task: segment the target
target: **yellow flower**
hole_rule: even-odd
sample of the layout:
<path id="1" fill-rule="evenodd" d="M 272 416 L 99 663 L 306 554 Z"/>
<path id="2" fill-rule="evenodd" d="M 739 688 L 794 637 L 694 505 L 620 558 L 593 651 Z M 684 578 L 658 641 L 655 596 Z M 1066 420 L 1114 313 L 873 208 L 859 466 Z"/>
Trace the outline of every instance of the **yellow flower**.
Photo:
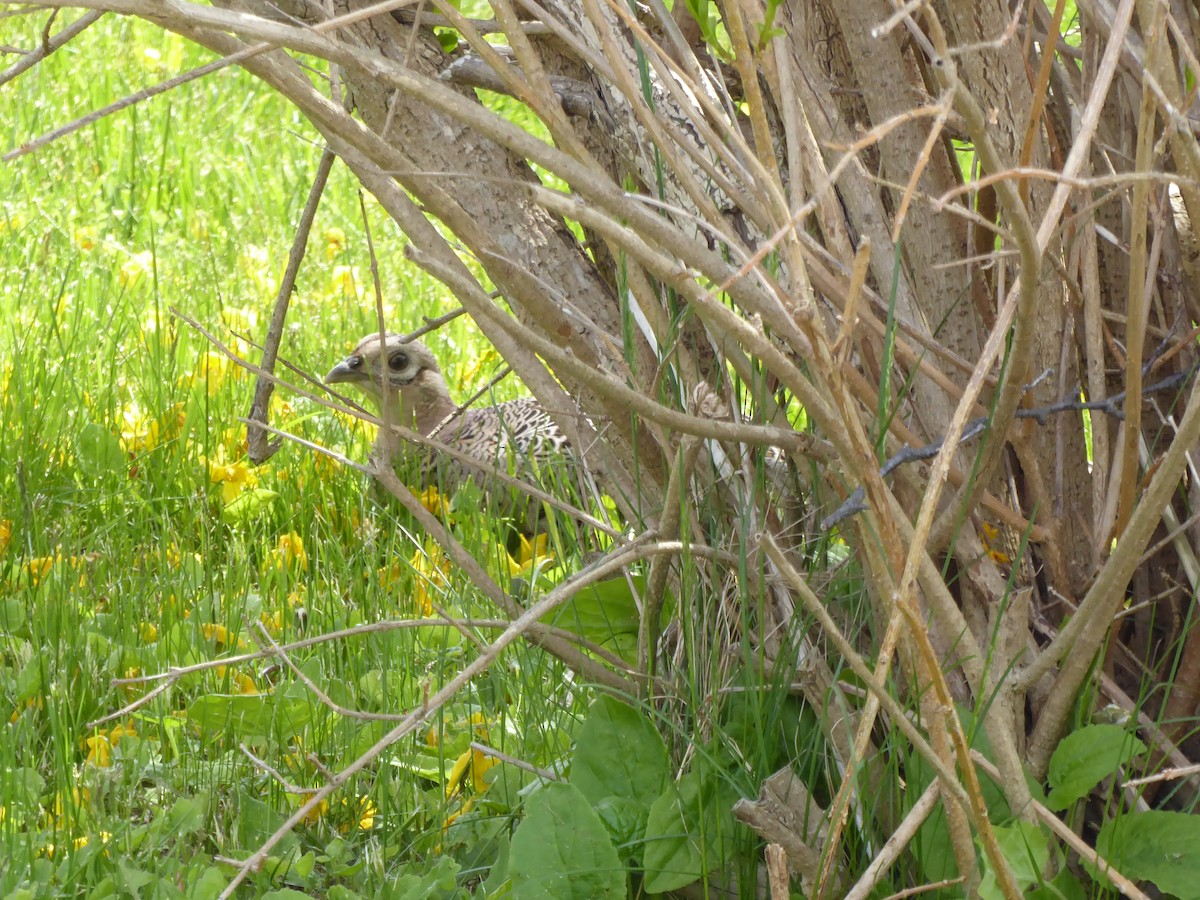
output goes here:
<path id="1" fill-rule="evenodd" d="M 78 248 L 84 251 L 89 251 L 95 248 L 97 236 L 97 230 L 95 226 L 85 226 L 74 229 L 73 236 L 73 241 Z"/>
<path id="2" fill-rule="evenodd" d="M 314 807 L 307 812 L 301 821 L 306 825 L 311 826 L 317 824 L 327 811 L 329 806 L 328 801 L 323 799 Z"/>
<path id="3" fill-rule="evenodd" d="M 137 737 L 136 728 L 130 723 L 125 724 L 119 724 L 115 726 L 109 731 L 108 736 L 113 745 L 116 746 L 123 737 Z"/>
<path id="4" fill-rule="evenodd" d="M 26 224 L 26 218 L 22 213 L 14 212 L 6 206 L 4 209 L 0 209 L 0 234 L 9 233 L 14 233 L 24 228 Z"/>
<path id="5" fill-rule="evenodd" d="M 322 235 L 326 243 L 326 252 L 327 258 L 332 259 L 346 248 L 347 240 L 345 233 L 342 229 L 336 227 L 332 227 L 324 230 Z"/>
<path id="6" fill-rule="evenodd" d="M 252 245 L 248 245 L 239 257 L 239 262 L 248 278 L 255 284 L 259 295 L 268 297 L 276 294 L 278 283 L 276 278 L 272 273 L 272 263 L 266 249 Z M 230 325 L 230 327 L 244 334 L 247 330 Z"/>
<path id="7" fill-rule="evenodd" d="M 175 404 L 161 416 L 155 417 L 144 412 L 136 401 L 131 401 L 122 411 L 122 423 L 120 441 L 123 450 L 128 454 L 133 455 L 149 451 L 160 445 L 165 440 L 176 435 L 185 421 L 184 405 L 180 403 Z"/>
<path id="8" fill-rule="evenodd" d="M 106 735 L 97 735 L 87 738 L 85 742 L 89 750 L 86 760 L 87 764 L 102 768 L 110 767 L 113 746 Z"/>
<path id="9" fill-rule="evenodd" d="M 536 536 L 532 542 L 523 534 L 519 536 L 520 544 L 517 558 L 508 557 L 510 575 L 514 577 L 526 575 L 543 564 L 554 560 L 553 553 L 549 551 L 548 546 L 549 535 L 544 533 Z"/>
<path id="10" fill-rule="evenodd" d="M 31 697 L 22 704 L 18 704 L 14 709 L 10 716 L 9 720 L 10 724 L 15 724 L 20 718 L 21 713 L 25 710 L 43 709 L 44 705 L 43 698 L 39 697 Z"/>
<path id="11" fill-rule="evenodd" d="M 209 228 L 205 214 L 201 211 L 197 211 L 194 218 L 189 221 L 188 233 L 192 240 L 200 242 L 207 241 L 210 234 Z"/>
<path id="12" fill-rule="evenodd" d="M 253 488 L 258 482 L 258 475 L 244 462 L 230 464 L 218 463 L 210 463 L 210 481 L 221 484 L 223 503 L 228 506 L 246 489 Z"/>
<path id="13" fill-rule="evenodd" d="M 981 522 L 982 541 L 989 557 L 999 565 L 1006 565 L 1011 564 L 1012 558 L 997 546 L 1003 540 L 1000 530 L 989 522 Z"/>
<path id="14" fill-rule="evenodd" d="M 500 359 L 499 355 L 493 348 L 489 348 L 483 352 L 477 354 L 471 364 L 460 371 L 460 376 L 458 380 L 459 391 L 464 391 L 469 386 L 475 383 L 485 368 L 492 366 Z"/>
<path id="15" fill-rule="evenodd" d="M 0 554 L 3 554 L 7 549 L 11 541 L 13 521 L 6 519 L 0 519 Z"/>
<path id="16" fill-rule="evenodd" d="M 468 770 L 471 775 L 473 791 L 477 794 L 485 792 L 489 786 L 484 777 L 486 772 L 498 764 L 495 759 L 478 750 L 470 748 L 457 759 L 447 781 L 446 794 L 448 798 L 461 791 Z M 475 737 L 478 741 L 486 742 L 488 738 L 487 717 L 481 713 L 473 713 L 469 720 Z"/>
<path id="17" fill-rule="evenodd" d="M 312 451 L 313 469 L 321 479 L 327 479 L 332 478 L 335 474 L 337 469 L 337 465 L 332 457 L 324 453 L 317 451 Z"/>
<path id="18" fill-rule="evenodd" d="M 73 849 L 77 851 L 89 845 L 89 837 L 84 835 L 75 838 L 73 842 Z M 102 831 L 99 834 L 101 844 L 105 845 L 110 841 L 112 836 L 110 832 Z M 104 854 L 107 855 L 107 849 Z"/>
<path id="19" fill-rule="evenodd" d="M 125 696 L 131 699 L 141 696 L 145 689 L 144 683 L 124 683 L 120 687 Z M 124 670 L 123 678 L 128 679 L 133 679 L 141 676 L 142 672 L 141 667 L 129 667 Z"/>
<path id="20" fill-rule="evenodd" d="M 280 537 L 276 548 L 271 554 L 275 567 L 280 570 L 295 568 L 306 570 L 308 566 L 308 559 L 301 536 L 293 531 Z"/>
<path id="21" fill-rule="evenodd" d="M 30 575 L 32 585 L 36 587 L 51 571 L 55 563 L 62 560 L 61 550 L 55 556 L 41 557 L 30 560 L 26 565 Z"/>
<path id="22" fill-rule="evenodd" d="M 430 485 L 417 494 L 417 499 L 431 514 L 440 519 L 445 519 L 449 513 L 449 502 L 442 497 L 436 486 Z"/>
<path id="23" fill-rule="evenodd" d="M 201 630 L 206 640 L 210 640 L 214 642 L 218 650 L 231 644 L 231 636 L 229 631 L 225 626 L 211 623 L 205 623 L 201 625 Z M 223 675 L 223 671 L 224 667 L 218 667 L 217 672 L 219 676 Z"/>
<path id="24" fill-rule="evenodd" d="M 246 695 L 256 695 L 261 693 L 259 690 L 252 677 L 244 673 L 239 673 L 234 676 L 232 680 L 235 693 Z"/>
<path id="25" fill-rule="evenodd" d="M 282 633 L 283 627 L 283 616 L 281 611 L 277 610 L 271 614 L 265 611 L 261 613 L 259 618 L 262 625 L 272 637 L 277 637 Z"/>
<path id="26" fill-rule="evenodd" d="M 445 558 L 440 545 L 430 539 L 424 548 L 418 549 L 410 560 L 410 564 L 416 573 L 415 594 L 416 604 L 419 614 L 427 616 L 433 612 L 432 601 L 428 592 L 429 588 L 441 588 L 447 586 L 450 569 L 450 561 Z"/>
<path id="27" fill-rule="evenodd" d="M 460 792 L 466 780 L 466 776 L 469 770 L 473 790 L 477 795 L 486 792 L 489 786 L 485 778 L 486 772 L 497 765 L 497 761 L 478 750 L 472 748 L 461 754 L 455 763 L 447 782 L 446 794 L 447 798 L 451 797 Z"/>
<path id="28" fill-rule="evenodd" d="M 330 281 L 330 290 L 333 295 L 347 297 L 358 297 L 357 279 L 354 267 L 350 266 L 338 266 L 333 269 Z"/>
<path id="29" fill-rule="evenodd" d="M 157 628 L 153 623 L 147 622 L 142 622 L 139 626 L 139 636 L 144 643 L 150 644 L 156 642 L 158 638 L 158 632 Z"/>
<path id="30" fill-rule="evenodd" d="M 142 280 L 145 275 L 153 271 L 154 265 L 154 259 L 152 251 L 143 251 L 131 256 L 120 268 L 118 274 L 118 280 L 123 288 L 132 288 Z"/>
<path id="31" fill-rule="evenodd" d="M 358 798 L 355 804 L 348 798 L 342 798 L 342 806 L 350 810 L 355 821 L 340 824 L 338 830 L 344 834 L 348 833 L 356 826 L 358 830 L 368 830 L 373 827 L 374 819 L 378 812 L 377 808 L 370 798 L 364 795 Z"/>
<path id="32" fill-rule="evenodd" d="M 228 381 L 242 377 L 244 370 L 225 355 L 216 351 L 207 351 L 199 358 L 197 366 L 193 373 L 186 377 L 188 385 L 203 379 L 208 396 L 215 396 Z"/>
<path id="33" fill-rule="evenodd" d="M 70 793 L 71 805 L 73 809 L 86 809 L 90 804 L 90 791 L 88 788 L 76 787 L 72 787 Z M 55 804 L 54 813 L 55 817 L 61 819 L 65 812 L 65 794 L 61 791 L 55 796 Z"/>

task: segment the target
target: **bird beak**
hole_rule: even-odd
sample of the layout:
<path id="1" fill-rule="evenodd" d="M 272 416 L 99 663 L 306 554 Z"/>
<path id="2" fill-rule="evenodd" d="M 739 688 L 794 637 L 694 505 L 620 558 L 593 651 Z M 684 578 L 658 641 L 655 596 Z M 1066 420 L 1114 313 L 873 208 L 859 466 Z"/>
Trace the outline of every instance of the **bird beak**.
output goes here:
<path id="1" fill-rule="evenodd" d="M 361 361 L 354 357 L 350 357 L 337 364 L 323 379 L 326 384 L 357 382 L 365 380 L 365 376 L 361 369 Z"/>

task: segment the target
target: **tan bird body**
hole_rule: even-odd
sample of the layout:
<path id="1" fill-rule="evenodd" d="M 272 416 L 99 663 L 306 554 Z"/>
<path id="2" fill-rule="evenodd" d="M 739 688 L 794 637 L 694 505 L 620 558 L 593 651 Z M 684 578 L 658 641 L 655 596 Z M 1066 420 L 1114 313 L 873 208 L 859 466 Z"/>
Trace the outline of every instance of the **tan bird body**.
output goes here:
<path id="1" fill-rule="evenodd" d="M 393 404 L 389 421 L 415 428 L 420 434 L 446 443 L 500 471 L 530 476 L 542 473 L 549 464 L 572 456 L 569 442 L 553 420 L 533 398 L 523 398 L 487 407 L 458 411 L 435 357 L 424 344 L 417 341 L 403 342 L 400 335 L 387 334 L 381 347 L 379 333 L 364 336 L 352 352 L 325 375 L 326 384 L 350 383 L 371 397 L 381 410 L 386 396 Z M 471 472 L 460 463 L 450 464 L 433 452 L 423 465 L 422 480 L 426 486 L 433 484 L 448 495 Z M 392 457 L 398 456 L 401 450 L 393 444 Z"/>

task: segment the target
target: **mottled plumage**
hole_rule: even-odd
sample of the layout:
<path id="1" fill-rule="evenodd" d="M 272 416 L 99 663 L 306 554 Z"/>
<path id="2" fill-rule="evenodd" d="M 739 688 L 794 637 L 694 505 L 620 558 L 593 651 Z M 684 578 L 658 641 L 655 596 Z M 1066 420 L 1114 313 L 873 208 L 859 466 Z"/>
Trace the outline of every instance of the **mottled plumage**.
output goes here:
<path id="1" fill-rule="evenodd" d="M 326 383 L 350 383 L 369 395 L 382 408 L 385 382 L 390 388 L 386 395 L 393 401 L 391 422 L 412 427 L 422 435 L 444 442 L 499 470 L 529 477 L 572 455 L 568 439 L 536 400 L 525 398 L 487 407 L 458 411 L 434 355 L 419 341 L 403 342 L 400 335 L 388 334 L 381 348 L 378 332 L 364 337 L 349 355 L 325 376 Z M 450 492 L 463 478 L 474 474 L 468 467 L 442 459 L 435 453 L 423 464 L 422 481 L 438 485 L 443 492 Z M 400 452 L 393 444 L 393 458 Z"/>

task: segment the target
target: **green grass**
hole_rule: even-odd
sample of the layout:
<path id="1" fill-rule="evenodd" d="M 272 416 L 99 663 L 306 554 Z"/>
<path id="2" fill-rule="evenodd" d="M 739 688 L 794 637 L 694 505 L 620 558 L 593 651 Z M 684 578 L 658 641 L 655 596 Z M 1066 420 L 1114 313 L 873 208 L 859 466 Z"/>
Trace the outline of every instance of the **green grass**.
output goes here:
<path id="1" fill-rule="evenodd" d="M 457 616 L 497 616 L 397 505 L 380 502 L 359 473 L 292 442 L 257 470 L 245 458 L 243 425 L 254 381 L 168 311 L 175 306 L 254 360 L 235 333 L 261 338 L 321 149 L 315 132 L 288 107 L 236 68 L 165 94 L 0 168 L 0 605 L 0 896 L 215 896 L 235 870 L 305 799 L 301 789 L 321 786 L 393 725 L 333 713 L 292 671 L 270 659 L 191 671 L 135 712 L 89 728 L 157 684 L 115 681 L 208 663 L 252 648 L 260 623 L 280 642 L 419 615 L 432 603 Z M 631 725 L 645 760 L 618 739 L 608 760 L 593 744 L 572 745 L 595 694 L 549 655 L 519 643 L 436 714 L 431 727 L 398 743 L 287 837 L 243 890 L 244 897 L 291 885 L 318 896 L 455 895 L 501 875 L 510 836 L 534 775 L 509 763 L 455 788 L 453 769 L 478 739 L 542 770 L 594 767 L 599 790 L 619 791 L 627 767 L 651 786 L 602 809 L 622 864 L 616 881 L 684 884 L 718 867 L 729 885 L 756 886 L 757 839 L 733 826 L 728 807 L 782 765 L 793 764 L 814 784 L 828 765 L 818 726 L 784 684 L 761 684 L 762 651 L 744 639 L 763 617 L 763 578 L 751 577 L 745 549 L 736 583 L 719 584 L 690 556 L 679 563 L 679 591 L 688 603 L 675 639 L 684 652 L 677 694 Z M 138 22 L 113 18 L 0 91 L 0 131 L 6 149 L 210 58 L 205 53 Z M 321 204 L 288 319 L 282 355 L 318 377 L 376 324 L 357 182 L 337 165 Z M 294 652 L 292 661 L 339 705 L 376 714 L 409 713 L 462 669 L 494 632 L 426 625 L 360 634 Z M 368 197 L 389 328 L 404 332 L 456 306 L 441 286 L 404 261 L 402 234 Z M 455 535 L 523 602 L 582 565 L 568 538 L 553 537 L 554 564 L 515 580 L 503 544 L 509 534 L 455 496 Z M 282 389 L 274 399 L 273 424 L 356 459 L 366 458 L 372 429 Z M 566 608 L 564 624 L 627 654 L 636 646 L 637 612 L 625 579 L 615 579 Z M 427 337 L 459 398 L 487 384 L 501 362 L 465 316 Z M 0 45 L 34 46 L 40 39 L 41 17 L 0 19 Z M 623 867 L 659 854 L 657 875 L 628 874 Z M 509 377 L 492 394 L 503 401 L 522 389 Z M 613 738 L 599 713 L 592 735 Z M 513 838 L 512 866 L 529 866 Z M 697 516 L 724 515 L 702 503 Z"/>
<path id="2" fill-rule="evenodd" d="M 246 466 L 243 425 L 254 382 L 167 311 L 174 305 L 237 345 L 229 329 L 261 338 L 319 153 L 315 132 L 294 112 L 238 70 L 229 70 L 92 125 L 0 170 L 0 667 L 0 895 L 207 896 L 234 871 L 217 859 L 248 856 L 301 801 L 238 748 L 244 745 L 294 786 L 317 786 L 383 734 L 384 724 L 336 717 L 288 672 L 263 661 L 190 674 L 133 715 L 87 728 L 152 686 L 112 680 L 216 659 L 246 645 L 260 620 L 282 641 L 415 614 L 423 591 L 451 612 L 488 614 L 457 572 L 435 573 L 408 518 L 372 500 L 360 475 L 290 442 L 263 468 Z M 249 892 L 289 882 L 321 893 L 333 884 L 371 893 L 444 855 L 467 867 L 489 863 L 514 801 L 498 787 L 476 806 L 469 788 L 447 800 L 447 774 L 475 737 L 542 767 L 559 762 L 587 692 L 566 690 L 560 665 L 520 648 L 439 715 L 431 731 L 403 742 L 285 842 Z M 6 149 L 210 57 L 179 40 L 132 21 L 114 18 L 0 92 L 0 132 Z M 355 181 L 339 166 L 323 198 L 281 353 L 318 377 L 374 324 L 374 303 Z M 404 713 L 460 669 L 469 652 L 458 632 L 429 627 L 357 637 L 296 653 L 296 662 L 340 703 L 373 712 Z M 404 262 L 396 228 L 368 198 L 390 328 L 406 331 L 456 306 L 441 287 Z M 274 399 L 274 424 L 362 459 L 370 429 L 283 391 Z M 453 390 L 463 397 L 486 383 L 500 363 L 464 317 L 429 337 Z M 0 20 L 0 45 L 34 46 L 42 17 Z M 498 535 L 479 531 L 474 549 L 484 556 Z M 521 388 L 508 378 L 495 391 L 504 400 Z M 513 769 L 503 780 L 515 787 L 528 778 Z"/>

